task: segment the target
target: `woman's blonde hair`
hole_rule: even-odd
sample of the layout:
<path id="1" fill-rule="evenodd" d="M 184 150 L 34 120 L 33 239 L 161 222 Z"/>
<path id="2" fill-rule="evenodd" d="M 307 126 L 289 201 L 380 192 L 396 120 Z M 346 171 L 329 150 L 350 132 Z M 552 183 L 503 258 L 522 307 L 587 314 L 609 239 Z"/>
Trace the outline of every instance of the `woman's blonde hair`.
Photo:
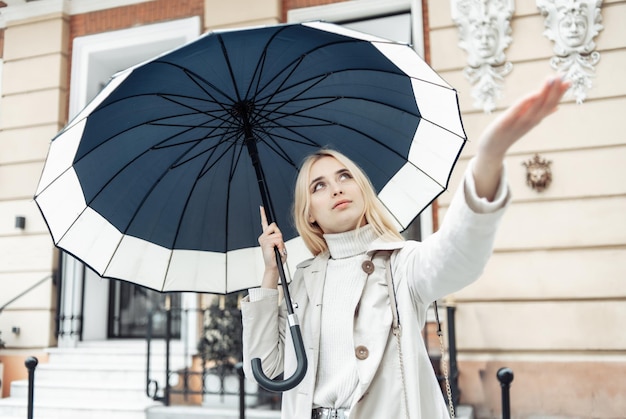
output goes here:
<path id="1" fill-rule="evenodd" d="M 379 200 L 369 179 L 359 166 L 340 152 L 330 149 L 322 149 L 306 157 L 301 166 L 295 185 L 293 216 L 296 228 L 310 252 L 315 256 L 329 249 L 323 237 L 323 232 L 317 223 L 309 223 L 309 216 L 310 200 L 309 181 L 310 171 L 313 164 L 324 157 L 332 157 L 347 168 L 363 194 L 365 205 L 364 213 L 361 215 L 361 219 L 365 218 L 367 224 L 371 225 L 379 237 L 392 241 L 399 240 L 404 240 L 396 229 L 388 212 Z"/>

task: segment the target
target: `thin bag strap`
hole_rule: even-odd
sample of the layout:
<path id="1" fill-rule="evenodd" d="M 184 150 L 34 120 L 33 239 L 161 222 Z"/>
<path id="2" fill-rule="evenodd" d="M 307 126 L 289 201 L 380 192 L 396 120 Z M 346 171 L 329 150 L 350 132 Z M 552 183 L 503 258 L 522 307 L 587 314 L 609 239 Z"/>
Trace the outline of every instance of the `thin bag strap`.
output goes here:
<path id="1" fill-rule="evenodd" d="M 398 349 L 402 379 L 405 407 L 408 419 L 408 400 L 406 390 L 406 383 L 404 373 L 403 355 L 401 345 L 401 328 L 399 314 L 396 301 L 396 292 L 393 280 L 393 275 L 391 265 L 391 252 L 384 252 L 386 255 L 385 261 L 386 281 L 387 283 L 391 309 L 393 318 L 393 332 L 396 338 Z M 448 371 L 446 355 L 441 324 L 439 319 L 437 302 L 435 300 L 433 303 L 437 325 L 437 334 L 439 339 L 442 358 L 442 370 L 444 375 L 449 414 L 451 418 L 455 418 L 455 413 L 454 404 L 452 399 L 451 388 Z"/>
<path id="2" fill-rule="evenodd" d="M 391 260 L 391 252 L 386 252 L 385 263 L 385 275 L 388 288 L 388 292 L 392 314 L 392 331 L 396 339 L 398 352 L 401 376 L 403 393 L 403 398 L 406 416 L 407 419 L 410 419 L 409 413 L 407 389 L 405 375 L 404 361 L 401 342 L 401 338 L 402 332 L 400 322 L 399 313 L 397 308 L 395 287 L 394 286 L 390 258 Z"/>
<path id="3" fill-rule="evenodd" d="M 452 395 L 447 364 L 447 360 L 443 338 L 443 333 L 441 328 L 441 324 L 439 318 L 438 310 L 438 306 L 436 300 L 433 303 L 436 321 L 437 323 L 437 333 L 439 341 L 442 358 L 442 371 L 444 376 L 445 382 L 449 413 L 451 418 L 455 418 L 455 410 Z"/>

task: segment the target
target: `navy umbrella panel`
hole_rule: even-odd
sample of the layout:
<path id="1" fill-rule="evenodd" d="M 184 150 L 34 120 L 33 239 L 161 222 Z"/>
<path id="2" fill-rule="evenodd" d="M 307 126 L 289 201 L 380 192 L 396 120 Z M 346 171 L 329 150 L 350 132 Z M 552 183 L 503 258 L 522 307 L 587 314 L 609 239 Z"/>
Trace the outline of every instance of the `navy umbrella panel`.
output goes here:
<path id="1" fill-rule="evenodd" d="M 292 267 L 309 255 L 290 221 L 294 182 L 300 162 L 312 152 L 326 145 L 349 156 L 367 172 L 401 231 L 446 188 L 451 172 L 465 141 L 456 92 L 409 47 L 327 23 L 315 22 L 229 31 L 212 32 L 184 46 L 115 75 L 106 87 L 53 139 L 35 198 L 57 245 L 81 260 L 102 276 L 130 281 L 160 291 L 189 291 L 227 293 L 258 286 L 263 264 L 256 239 L 260 233 L 259 204 L 266 203 L 284 234 Z M 267 200 L 262 199 L 256 162 L 260 163 Z"/>

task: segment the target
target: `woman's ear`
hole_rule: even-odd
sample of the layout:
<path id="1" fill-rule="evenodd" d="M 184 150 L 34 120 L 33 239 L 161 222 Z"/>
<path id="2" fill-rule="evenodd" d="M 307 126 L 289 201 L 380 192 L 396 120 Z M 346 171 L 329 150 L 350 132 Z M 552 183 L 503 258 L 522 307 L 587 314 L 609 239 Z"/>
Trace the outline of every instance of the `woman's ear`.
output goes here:
<path id="1" fill-rule="evenodd" d="M 314 224 L 316 222 L 314 218 L 309 214 L 308 219 L 308 220 L 310 224 Z"/>

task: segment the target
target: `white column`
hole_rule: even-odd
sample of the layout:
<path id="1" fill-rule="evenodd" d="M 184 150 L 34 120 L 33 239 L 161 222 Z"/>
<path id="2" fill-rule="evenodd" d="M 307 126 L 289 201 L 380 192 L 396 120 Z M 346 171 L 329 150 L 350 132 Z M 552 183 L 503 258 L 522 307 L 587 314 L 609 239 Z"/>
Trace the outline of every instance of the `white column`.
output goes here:
<path id="1" fill-rule="evenodd" d="M 62 278 L 61 295 L 59 311 L 59 326 L 58 347 L 75 347 L 79 340 L 79 332 L 82 325 L 82 293 L 84 270 L 84 265 L 68 254 L 64 253 L 62 260 Z"/>

